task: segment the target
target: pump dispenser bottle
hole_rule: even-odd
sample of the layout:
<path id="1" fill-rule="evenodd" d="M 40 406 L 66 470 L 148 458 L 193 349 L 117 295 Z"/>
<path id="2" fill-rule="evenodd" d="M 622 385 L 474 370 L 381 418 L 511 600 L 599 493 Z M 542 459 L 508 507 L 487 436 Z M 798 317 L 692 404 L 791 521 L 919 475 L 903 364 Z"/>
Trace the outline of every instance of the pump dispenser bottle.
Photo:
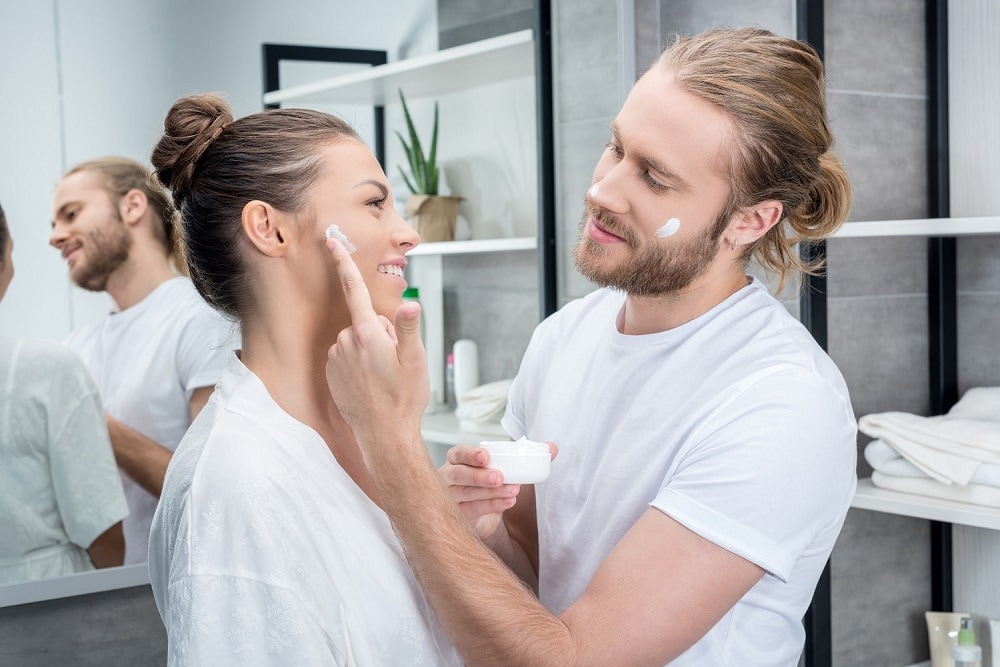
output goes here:
<path id="1" fill-rule="evenodd" d="M 957 639 L 957 644 L 952 647 L 952 655 L 954 667 L 981 667 L 982 655 L 981 647 L 976 644 L 975 636 L 972 627 L 972 617 L 965 617 L 961 619 L 961 625 Z"/>

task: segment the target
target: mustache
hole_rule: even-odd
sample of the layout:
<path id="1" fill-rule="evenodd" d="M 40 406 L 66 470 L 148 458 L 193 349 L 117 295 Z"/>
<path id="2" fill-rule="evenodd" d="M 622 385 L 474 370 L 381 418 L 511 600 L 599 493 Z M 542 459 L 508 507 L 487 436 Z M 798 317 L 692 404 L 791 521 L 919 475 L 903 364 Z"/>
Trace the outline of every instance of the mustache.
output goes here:
<path id="1" fill-rule="evenodd" d="M 602 209 L 595 207 L 585 197 L 584 204 L 585 214 L 581 224 L 581 230 L 585 228 L 587 219 L 592 217 L 603 229 L 623 239 L 629 247 L 634 248 L 638 246 L 638 240 L 634 232 L 629 228 L 621 223 L 618 217 L 608 213 Z"/>

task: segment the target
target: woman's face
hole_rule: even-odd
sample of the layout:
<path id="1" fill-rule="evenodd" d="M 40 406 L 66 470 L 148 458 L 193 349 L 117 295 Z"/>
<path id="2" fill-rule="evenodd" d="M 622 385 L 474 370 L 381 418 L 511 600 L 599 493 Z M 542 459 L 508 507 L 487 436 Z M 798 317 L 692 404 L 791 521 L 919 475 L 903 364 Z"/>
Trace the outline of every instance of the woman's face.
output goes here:
<path id="1" fill-rule="evenodd" d="M 5 247 L 0 249 L 0 299 L 1 301 L 13 277 L 14 270 L 12 254 L 13 246 L 13 239 L 9 237 Z"/>
<path id="2" fill-rule="evenodd" d="M 313 228 L 306 233 L 307 238 L 314 237 L 316 246 L 323 253 L 327 267 L 326 279 L 337 286 L 337 295 L 341 294 L 334 264 L 325 245 L 327 228 L 334 223 L 357 249 L 352 255 L 370 292 L 374 311 L 391 319 L 402 300 L 402 293 L 407 286 L 402 274 L 408 260 L 403 256 L 420 242 L 419 234 L 396 212 L 386 176 L 373 154 L 362 142 L 352 139 L 342 139 L 323 148 L 321 152 L 325 159 L 325 165 L 311 192 L 308 207 Z"/>

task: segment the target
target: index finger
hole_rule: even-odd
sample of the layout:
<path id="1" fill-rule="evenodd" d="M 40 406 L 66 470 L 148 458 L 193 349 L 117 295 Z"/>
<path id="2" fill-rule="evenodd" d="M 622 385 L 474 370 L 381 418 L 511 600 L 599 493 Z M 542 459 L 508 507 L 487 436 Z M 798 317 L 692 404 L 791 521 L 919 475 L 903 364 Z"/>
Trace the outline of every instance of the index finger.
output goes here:
<path id="1" fill-rule="evenodd" d="M 377 322 L 378 317 L 372 305 L 370 294 L 357 266 L 353 260 L 350 254 L 340 241 L 333 237 L 325 242 L 331 253 L 340 281 L 352 322 L 354 325 L 367 321 Z"/>

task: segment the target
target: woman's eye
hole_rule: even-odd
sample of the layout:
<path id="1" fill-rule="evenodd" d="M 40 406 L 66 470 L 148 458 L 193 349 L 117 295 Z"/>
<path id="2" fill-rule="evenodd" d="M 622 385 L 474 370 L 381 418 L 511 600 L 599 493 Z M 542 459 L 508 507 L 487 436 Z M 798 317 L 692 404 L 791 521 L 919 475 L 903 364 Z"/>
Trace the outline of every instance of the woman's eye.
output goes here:
<path id="1" fill-rule="evenodd" d="M 376 198 L 369 201 L 367 203 L 368 206 L 373 206 L 381 210 L 383 209 L 385 204 L 387 200 L 387 196 L 381 196 L 383 197 Z"/>

